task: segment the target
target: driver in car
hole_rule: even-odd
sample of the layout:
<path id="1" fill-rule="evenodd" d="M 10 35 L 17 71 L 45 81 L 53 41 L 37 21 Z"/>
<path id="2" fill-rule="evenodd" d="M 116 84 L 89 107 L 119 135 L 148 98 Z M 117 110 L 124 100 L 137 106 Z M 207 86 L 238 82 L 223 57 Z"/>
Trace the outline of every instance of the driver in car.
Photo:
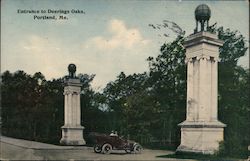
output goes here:
<path id="1" fill-rule="evenodd" d="M 111 136 L 118 136 L 117 131 L 113 132 L 115 131 L 111 131 L 110 137 Z"/>

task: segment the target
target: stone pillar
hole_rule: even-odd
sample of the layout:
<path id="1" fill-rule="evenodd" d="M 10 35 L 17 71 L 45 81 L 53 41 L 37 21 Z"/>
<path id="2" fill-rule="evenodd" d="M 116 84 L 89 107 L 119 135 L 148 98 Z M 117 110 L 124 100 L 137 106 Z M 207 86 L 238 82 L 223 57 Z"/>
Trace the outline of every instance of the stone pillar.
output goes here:
<path id="1" fill-rule="evenodd" d="M 219 47 L 223 45 L 222 41 L 218 39 L 216 35 L 205 31 L 202 31 L 195 34 L 189 36 L 184 43 L 186 50 L 187 76 L 187 113 L 186 120 L 178 125 L 181 126 L 181 143 L 177 150 L 177 151 L 190 152 L 195 152 L 207 154 L 213 154 L 219 147 L 219 142 L 223 141 L 224 129 L 226 125 L 218 121 L 217 112 L 218 110 L 217 104 L 218 77 L 217 79 L 218 72 L 217 65 L 219 57 Z"/>
<path id="2" fill-rule="evenodd" d="M 77 78 L 70 78 L 65 81 L 64 94 L 64 113 L 65 111 L 64 118 L 64 126 L 60 127 L 62 128 L 62 137 L 60 141 L 61 144 L 66 145 L 86 145 L 85 141 L 83 137 L 83 131 L 84 127 L 80 124 L 81 117 L 80 100 L 80 96 L 81 88 L 82 84 L 81 84 L 79 79 Z"/>
<path id="3" fill-rule="evenodd" d="M 250 144 L 248 147 L 248 151 L 250 151 Z M 250 154 L 248 157 L 248 161 L 250 161 Z"/>

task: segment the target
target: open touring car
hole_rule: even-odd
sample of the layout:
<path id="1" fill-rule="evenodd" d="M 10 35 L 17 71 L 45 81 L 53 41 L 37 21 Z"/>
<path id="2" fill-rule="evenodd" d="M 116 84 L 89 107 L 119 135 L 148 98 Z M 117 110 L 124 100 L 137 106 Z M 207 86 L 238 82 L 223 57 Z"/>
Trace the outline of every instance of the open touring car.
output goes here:
<path id="1" fill-rule="evenodd" d="M 125 139 L 122 138 L 115 134 L 116 135 L 110 135 L 94 133 L 95 134 L 91 134 L 94 136 L 95 143 L 94 147 L 94 151 L 97 153 L 109 154 L 112 150 L 124 150 L 128 153 L 141 153 L 142 149 L 143 149 L 141 145 L 138 143 L 137 142 Z"/>

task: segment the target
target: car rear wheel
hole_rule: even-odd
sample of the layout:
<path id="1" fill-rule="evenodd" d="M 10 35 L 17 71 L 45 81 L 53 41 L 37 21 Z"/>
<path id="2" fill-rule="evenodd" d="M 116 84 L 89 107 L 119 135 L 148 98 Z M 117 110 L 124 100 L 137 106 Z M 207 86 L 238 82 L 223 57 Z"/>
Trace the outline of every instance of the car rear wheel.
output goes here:
<path id="1" fill-rule="evenodd" d="M 141 153 L 143 148 L 142 147 L 141 145 L 137 144 L 136 144 L 133 149 L 134 153 L 137 154 Z"/>
<path id="2" fill-rule="evenodd" d="M 97 145 L 94 146 L 94 151 L 97 153 L 101 153 L 102 149 L 101 146 Z"/>
<path id="3" fill-rule="evenodd" d="M 112 146 L 109 144 L 107 143 L 103 145 L 102 148 L 102 153 L 105 154 L 110 154 L 111 150 L 112 150 Z"/>

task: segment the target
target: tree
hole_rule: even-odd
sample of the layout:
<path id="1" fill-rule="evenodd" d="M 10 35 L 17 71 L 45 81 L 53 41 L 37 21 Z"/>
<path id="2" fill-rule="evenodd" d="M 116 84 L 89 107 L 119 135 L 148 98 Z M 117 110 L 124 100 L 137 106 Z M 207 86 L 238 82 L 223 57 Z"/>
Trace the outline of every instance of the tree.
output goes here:
<path id="1" fill-rule="evenodd" d="M 63 85 L 65 77 L 48 81 L 44 77 L 39 71 L 32 76 L 27 74 L 23 71 L 18 71 L 12 74 L 8 70 L 2 74 L 2 82 L 1 86 L 2 92 L 2 131 L 3 135 L 26 139 L 52 143 L 58 144 L 61 137 L 61 127 L 64 123 L 64 103 L 63 105 L 64 100 L 63 91 L 64 85 Z M 82 100 L 82 110 L 86 111 L 87 114 L 90 108 L 91 110 L 92 104 L 91 105 L 93 92 L 90 88 L 89 84 L 93 79 L 95 75 L 86 75 L 80 74 L 79 77 L 83 85 L 83 91 L 85 91 L 81 98 Z M 96 111 L 95 112 L 87 117 L 94 117 L 91 115 L 95 115 Z M 88 121 L 87 128 L 90 127 Z"/>
<path id="2" fill-rule="evenodd" d="M 124 127 L 123 131 L 127 131 L 133 138 L 138 139 L 144 137 L 147 141 L 143 141 L 144 145 L 148 144 L 152 144 L 151 139 L 158 142 L 161 145 L 179 145 L 180 139 L 180 130 L 176 125 L 185 120 L 186 100 L 186 78 L 185 51 L 182 45 L 185 39 L 182 35 L 178 35 L 176 40 L 170 43 L 161 45 L 161 52 L 156 58 L 150 57 L 147 60 L 149 64 L 149 73 L 145 73 L 145 77 L 140 77 L 140 79 L 131 76 L 127 76 L 122 72 L 115 81 L 108 84 L 105 90 L 104 94 L 107 98 L 107 103 L 110 108 L 114 110 L 115 114 L 119 113 L 119 119 L 115 118 L 115 121 L 123 120 L 126 124 L 120 124 L 118 125 Z M 221 27 L 217 28 L 213 25 L 212 31 L 217 32 L 219 39 L 224 40 L 224 45 L 220 48 L 219 79 L 219 119 L 228 125 L 225 129 L 225 153 L 236 156 L 247 152 L 247 147 L 250 143 L 249 138 L 250 131 L 249 120 L 250 111 L 249 100 L 249 73 L 249 69 L 245 69 L 237 65 L 239 58 L 245 55 L 247 49 L 245 43 L 245 38 L 237 31 L 225 30 Z M 140 134 L 147 134 L 147 136 L 136 137 Z"/>
<path id="3" fill-rule="evenodd" d="M 150 57 L 147 60 L 149 64 L 149 72 L 127 75 L 123 71 L 118 75 L 117 79 L 107 84 L 102 94 L 97 92 L 91 88 L 90 83 L 94 79 L 94 75 L 80 74 L 78 76 L 83 84 L 81 99 L 82 117 L 81 123 L 85 126 L 85 136 L 90 132 L 94 131 L 106 133 L 116 129 L 120 134 L 128 135 L 133 139 L 140 141 L 144 145 L 149 145 L 156 144 L 159 146 L 169 146 L 176 147 L 180 141 L 180 130 L 177 124 L 185 120 L 186 100 L 186 77 L 185 50 L 182 44 L 185 39 L 182 32 L 174 41 L 167 44 L 163 44 L 160 49 L 161 53 L 156 58 Z M 65 77 L 48 81 L 44 77 L 40 72 L 36 73 L 32 76 L 27 74 L 23 71 L 18 71 L 14 73 L 7 71 L 2 74 L 2 82 L 1 86 L 2 94 L 2 131 L 4 135 L 52 143 L 58 143 L 61 136 L 61 130 L 60 128 L 63 124 L 63 82 Z M 247 147 L 250 143 L 250 136 L 249 73 L 249 69 L 245 69 L 237 64 L 239 58 L 245 55 L 247 50 L 244 37 L 239 32 L 219 27 L 210 29 L 217 32 L 220 39 L 225 41 L 224 45 L 220 48 L 219 79 L 219 120 L 228 125 L 225 129 L 224 150 L 220 153 L 234 156 L 247 155 Z"/>
<path id="4" fill-rule="evenodd" d="M 63 110 L 62 105 L 63 101 L 61 97 L 63 89 L 62 86 L 62 80 L 58 80 L 46 81 L 43 75 L 39 72 L 34 74 L 33 76 L 29 75 L 22 71 L 18 71 L 13 74 L 7 71 L 2 74 L 2 116 L 3 122 L 2 131 L 4 135 L 27 139 L 43 141 L 51 141 L 56 138 L 61 134 L 56 131 L 60 129 L 63 119 Z"/>
<path id="5" fill-rule="evenodd" d="M 237 65 L 239 58 L 245 55 L 247 50 L 245 43 L 245 38 L 237 31 L 232 31 L 229 29 L 224 30 L 223 26 L 217 29 L 219 38 L 224 41 L 223 47 L 220 48 L 220 57 L 221 61 L 219 65 L 219 117 L 227 126 L 225 129 L 225 149 L 224 153 L 228 155 L 247 155 L 247 147 L 250 143 L 250 117 L 249 90 L 249 69 L 245 69 Z"/>
<path id="6" fill-rule="evenodd" d="M 108 83 L 103 93 L 106 98 L 106 104 L 108 105 L 108 109 L 110 112 L 113 124 L 111 125 L 112 129 L 118 130 L 120 132 L 124 134 L 128 134 L 127 130 L 129 129 L 123 128 L 127 125 L 127 121 L 125 113 L 125 109 L 127 102 L 128 97 L 133 95 L 137 92 L 143 90 L 146 85 L 147 73 L 128 75 L 127 77 L 122 71 L 117 78 L 118 79 L 113 82 Z"/>
<path id="7" fill-rule="evenodd" d="M 173 145 L 177 146 L 179 138 L 178 130 L 180 130 L 175 126 L 179 123 L 185 118 L 185 112 L 186 80 L 186 68 L 184 60 L 185 60 L 185 50 L 183 46 L 184 37 L 178 36 L 176 40 L 168 44 L 163 44 L 160 50 L 161 54 L 156 57 L 155 59 L 151 57 L 148 59 L 150 67 L 150 76 L 149 81 L 151 85 L 153 95 L 157 100 L 157 104 L 155 104 L 156 107 L 159 103 L 161 113 L 160 114 L 158 125 L 159 128 L 163 127 L 163 129 L 155 136 L 163 141 L 162 145 L 163 144 Z"/>
<path id="8" fill-rule="evenodd" d="M 145 145 L 150 144 L 150 140 L 158 139 L 158 143 L 164 144 L 168 143 L 173 144 L 177 142 L 179 135 L 178 136 L 176 125 L 183 120 L 184 116 L 185 102 L 185 88 L 186 84 L 185 79 L 185 66 L 184 61 L 185 55 L 185 51 L 182 45 L 184 38 L 180 35 L 175 41 L 169 44 L 164 44 L 161 49 L 161 54 L 155 59 L 151 57 L 148 58 L 150 69 L 150 73 L 135 74 L 126 76 L 123 72 L 119 75 L 115 81 L 108 84 L 104 90 L 104 94 L 107 98 L 107 103 L 112 111 L 113 110 L 115 115 L 114 120 L 117 124 L 115 127 L 120 127 L 118 130 L 124 134 L 129 134 L 134 139 L 139 139 Z M 163 131 L 158 129 L 162 129 L 162 125 L 164 125 Z"/>

